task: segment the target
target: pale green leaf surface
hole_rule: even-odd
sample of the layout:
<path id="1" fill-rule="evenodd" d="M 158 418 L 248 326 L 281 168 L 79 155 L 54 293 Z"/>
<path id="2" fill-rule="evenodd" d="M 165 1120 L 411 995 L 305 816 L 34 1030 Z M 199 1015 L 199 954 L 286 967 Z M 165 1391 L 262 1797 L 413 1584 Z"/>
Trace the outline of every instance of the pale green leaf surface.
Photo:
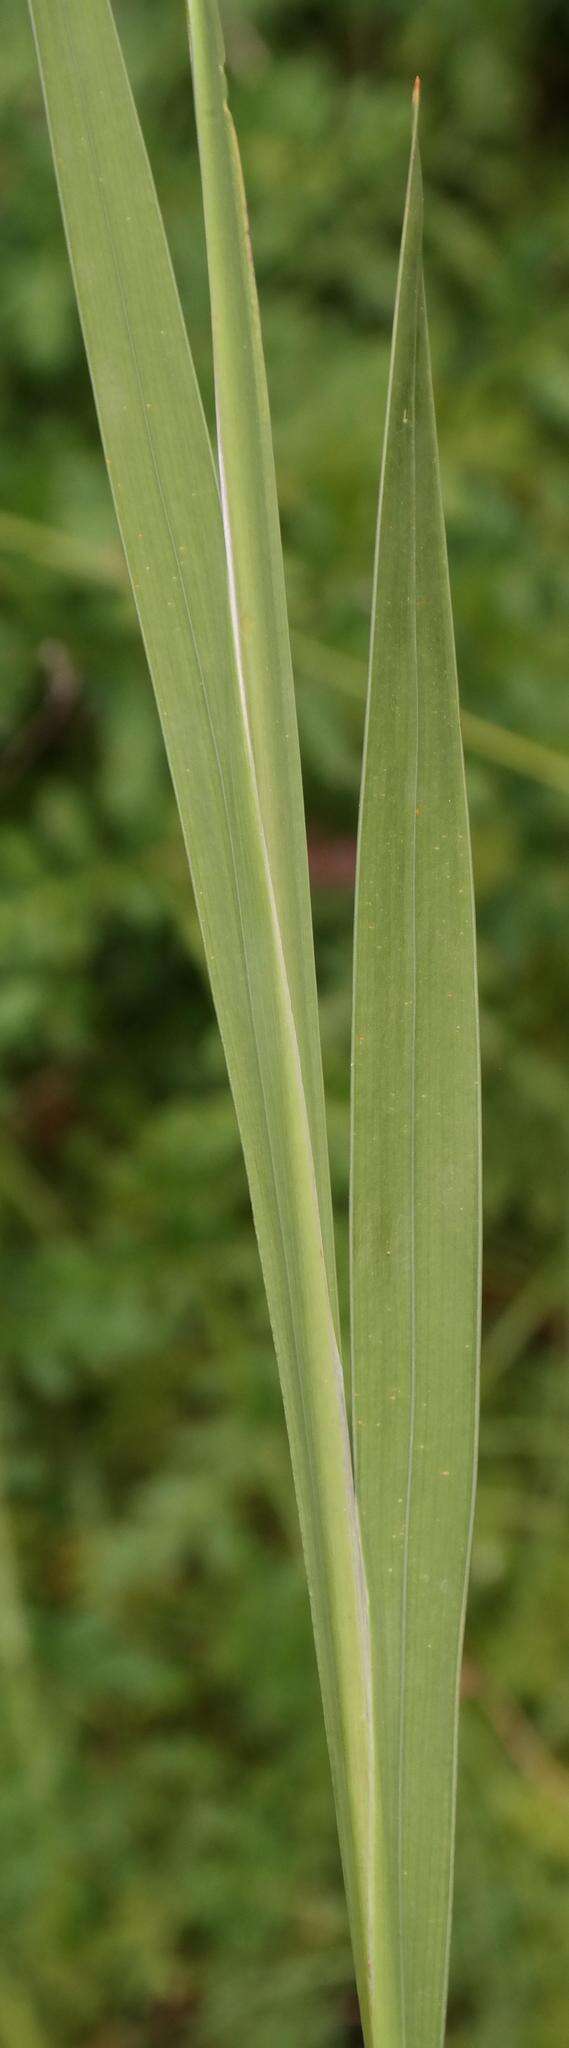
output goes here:
<path id="1" fill-rule="evenodd" d="M 227 98 L 224 52 L 217 0 L 187 0 L 208 259 L 221 490 L 237 661 L 247 706 L 261 809 L 296 1027 L 312 1139 L 331 1298 L 338 1328 L 335 1254 L 300 757 L 268 394 L 246 203 L 237 140 Z"/>
<path id="2" fill-rule="evenodd" d="M 479 1325 L 479 1073 L 472 882 L 453 637 L 422 274 L 422 197 L 416 105 L 394 328 L 379 514 L 356 900 L 352 1121 L 352 1374 L 356 1485 L 370 1598 L 375 1725 L 384 1791 L 375 1852 L 394 1906 L 400 2004 L 394 2025 L 378 2011 L 378 2038 L 386 2048 L 438 2048 L 444 2032 L 454 1824 L 458 1688 L 476 1456 Z"/>
<path id="3" fill-rule="evenodd" d="M 183 825 L 212 985 L 240 1126 L 280 1370 L 291 1446 L 363 2010 L 367 2007 L 370 1708 L 367 1614 L 342 1378 L 325 1267 L 310 1133 L 281 939 L 261 818 L 249 731 L 234 659 L 222 517 L 212 457 L 156 197 L 108 0 L 30 0 L 67 236 L 108 468 Z"/>

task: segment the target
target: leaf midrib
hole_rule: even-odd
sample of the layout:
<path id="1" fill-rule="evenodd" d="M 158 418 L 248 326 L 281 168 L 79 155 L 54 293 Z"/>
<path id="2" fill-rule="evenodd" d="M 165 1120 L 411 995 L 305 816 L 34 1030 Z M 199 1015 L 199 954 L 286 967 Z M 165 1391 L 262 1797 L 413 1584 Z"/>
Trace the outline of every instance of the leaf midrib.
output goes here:
<path id="1" fill-rule="evenodd" d="M 405 1894 L 403 1860 L 405 1734 L 405 1703 L 407 1644 L 407 1619 L 410 1533 L 414 1464 L 417 1378 L 416 1227 L 416 1115 L 417 990 L 417 810 L 419 776 L 419 709 L 417 603 L 416 403 L 416 369 L 419 284 L 421 267 L 419 262 L 415 284 L 415 312 L 412 387 L 412 538 L 410 554 L 411 601 L 413 624 L 413 674 L 415 694 L 415 739 L 414 784 L 412 797 L 411 918 L 412 940 L 411 963 L 412 986 L 410 1084 L 410 1286 L 409 1435 L 403 1547 L 403 1568 L 401 1598 L 401 1630 L 398 1774 L 398 1877 L 401 2023 L 402 2048 L 406 2048 L 407 2038 L 405 1964 Z"/>

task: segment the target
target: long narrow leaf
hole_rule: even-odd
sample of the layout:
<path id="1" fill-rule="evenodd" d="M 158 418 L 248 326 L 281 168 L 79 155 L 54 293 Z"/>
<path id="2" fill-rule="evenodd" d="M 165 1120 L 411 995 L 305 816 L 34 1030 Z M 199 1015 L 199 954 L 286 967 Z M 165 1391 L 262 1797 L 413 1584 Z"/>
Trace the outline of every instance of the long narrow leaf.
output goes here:
<path id="1" fill-rule="evenodd" d="M 439 2048 L 444 2028 L 455 1798 L 457 1699 L 476 1454 L 479 1297 L 479 1079 L 472 883 L 454 649 L 422 275 L 422 205 L 417 90 L 397 298 L 381 484 L 356 899 L 352 1130 L 352 1336 L 356 1481 L 370 1599 L 376 1740 L 386 1794 L 375 1850 L 395 1905 L 400 2005 L 394 2034 L 384 2025 L 387 2048 Z"/>
<path id="2" fill-rule="evenodd" d="M 335 1255 L 300 758 L 267 384 L 247 213 L 237 140 L 227 101 L 224 50 L 217 0 L 187 0 L 209 270 L 220 472 L 237 661 L 247 704 L 261 809 L 298 1039 L 313 1146 L 331 1296 L 337 1314 Z"/>
<path id="3" fill-rule="evenodd" d="M 281 1375 L 298 1500 L 363 2007 L 367 2002 L 366 1957 L 369 1914 L 367 1857 L 371 1767 L 367 1619 L 342 1379 L 327 1282 L 309 1126 L 281 939 L 261 817 L 250 737 L 234 658 L 222 516 L 211 452 L 156 197 L 108 0 L 30 0 L 67 236 L 109 473 L 180 810 L 213 990 L 240 1125 Z"/>

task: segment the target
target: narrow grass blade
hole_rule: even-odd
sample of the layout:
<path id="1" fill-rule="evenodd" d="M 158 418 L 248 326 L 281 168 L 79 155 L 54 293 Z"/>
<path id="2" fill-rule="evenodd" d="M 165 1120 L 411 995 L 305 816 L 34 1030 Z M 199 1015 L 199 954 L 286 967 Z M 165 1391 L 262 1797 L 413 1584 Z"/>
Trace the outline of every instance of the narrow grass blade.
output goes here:
<path id="1" fill-rule="evenodd" d="M 313 1146 L 331 1296 L 337 1316 L 335 1256 L 300 757 L 268 395 L 247 211 L 237 139 L 227 100 L 224 49 L 217 0 L 188 0 L 188 15 L 209 271 L 221 490 L 237 661 L 247 706 L 261 809 L 298 1039 Z"/>
<path id="2" fill-rule="evenodd" d="M 569 755 L 525 734 L 498 725 L 463 708 L 460 719 L 464 747 L 467 753 L 569 797 Z M 303 633 L 294 632 L 294 648 L 299 668 L 306 679 L 327 686 L 341 702 L 357 706 L 365 691 L 365 670 L 363 662 L 356 656 L 342 652 Z M 0 547 L 2 543 L 2 525 L 0 517 Z"/>
<path id="3" fill-rule="evenodd" d="M 82 539 L 76 535 L 50 527 L 42 522 L 22 517 L 5 508 L 0 508 L 0 556 L 15 555 L 39 568 L 87 585 L 94 583 L 112 588 L 117 583 L 125 583 L 125 574 L 121 553 L 118 544 L 112 552 Z"/>
<path id="4" fill-rule="evenodd" d="M 439 2048 L 444 2030 L 453 1845 L 458 1687 L 476 1455 L 479 1327 L 479 1074 L 472 883 L 452 625 L 422 274 L 422 205 L 417 90 L 396 308 L 381 484 L 356 898 L 352 1130 L 352 1332 L 356 1482 L 370 1599 L 376 1738 L 385 1793 L 376 1851 L 395 1905 L 400 1994 L 394 2048 Z"/>
<path id="5" fill-rule="evenodd" d="M 53 574 L 87 585 L 94 583 L 121 590 L 126 579 L 120 547 L 111 550 L 35 520 L 26 519 L 5 508 L 0 508 L 0 555 L 24 559 Z M 462 708 L 461 729 L 466 752 L 564 795 L 569 795 L 569 756 L 538 740 L 498 725 Z M 365 667 L 358 657 L 345 653 L 302 632 L 293 631 L 294 647 L 301 673 L 298 680 L 328 686 L 340 701 L 357 705 L 365 690 Z"/>
<path id="6" fill-rule="evenodd" d="M 67 236 L 108 468 L 179 805 L 212 985 L 240 1125 L 285 1401 L 362 1999 L 365 2012 L 368 1917 L 368 1824 L 371 1767 L 367 1615 L 341 1370 L 327 1284 L 310 1133 L 296 1035 L 259 803 L 249 729 L 234 658 L 222 516 L 212 457 L 157 201 L 108 0 L 30 0 Z"/>

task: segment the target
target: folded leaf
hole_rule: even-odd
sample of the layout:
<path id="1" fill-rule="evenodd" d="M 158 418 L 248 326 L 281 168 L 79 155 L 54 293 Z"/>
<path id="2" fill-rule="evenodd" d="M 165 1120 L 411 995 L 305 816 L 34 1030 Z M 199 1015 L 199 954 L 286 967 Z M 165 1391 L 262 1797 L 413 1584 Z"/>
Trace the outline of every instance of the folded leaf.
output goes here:
<path id="1" fill-rule="evenodd" d="M 376 1742 L 384 1790 L 383 1813 L 378 1817 L 376 1855 L 392 1899 L 399 1993 L 393 2048 L 438 2048 L 444 2031 L 455 1801 L 457 1704 L 476 1454 L 480 1263 L 479 1074 L 472 881 L 453 636 L 422 273 L 422 206 L 417 89 L 393 340 L 379 511 L 370 669 L 360 820 L 355 935 L 351 1222 L 353 1423 L 357 1490 L 370 1601 Z"/>
<path id="2" fill-rule="evenodd" d="M 227 101 L 224 52 L 217 0 L 187 0 L 208 257 L 221 489 L 237 662 L 247 706 L 259 796 L 298 1040 L 313 1145 L 330 1291 L 337 1323 L 337 1293 L 333 1226 L 300 757 L 267 384 L 246 204 L 237 140 Z"/>

